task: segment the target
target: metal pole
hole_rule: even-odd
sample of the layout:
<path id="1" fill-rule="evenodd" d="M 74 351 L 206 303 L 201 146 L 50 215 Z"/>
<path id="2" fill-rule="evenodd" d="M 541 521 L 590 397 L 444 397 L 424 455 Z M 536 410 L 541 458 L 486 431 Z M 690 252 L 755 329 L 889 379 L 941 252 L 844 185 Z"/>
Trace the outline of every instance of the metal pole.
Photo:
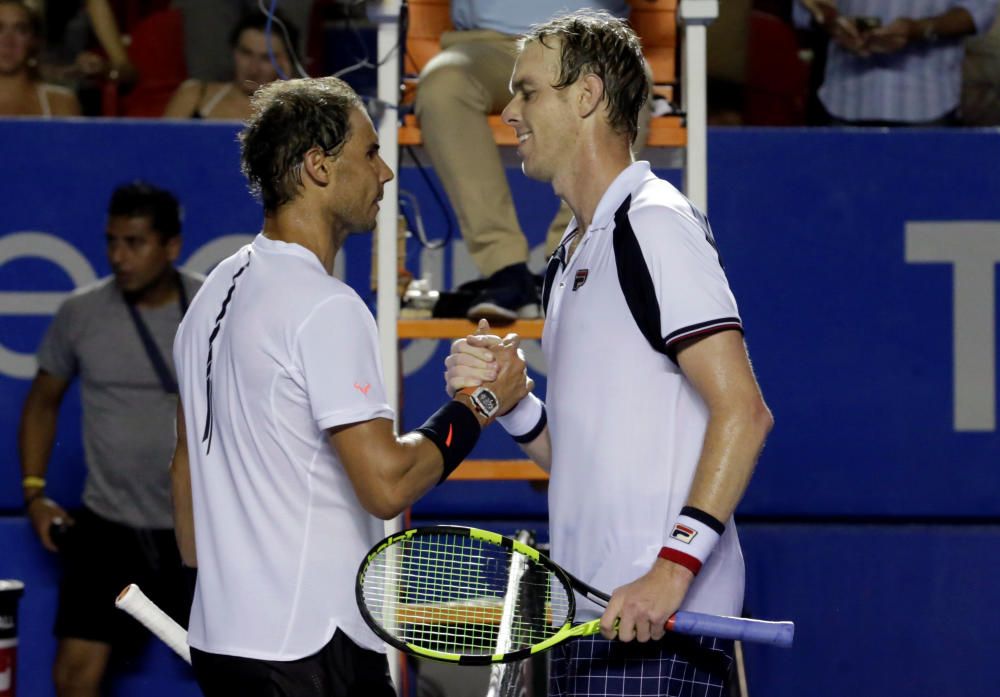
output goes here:
<path id="1" fill-rule="evenodd" d="M 398 177 L 384 185 L 382 202 L 377 220 L 378 235 L 377 246 L 378 253 L 376 314 L 386 396 L 396 415 L 397 428 L 399 423 L 399 358 L 397 326 L 399 303 L 397 293 L 397 263 Z M 381 113 L 377 125 L 381 156 L 397 177 L 399 165 L 398 126 L 398 113 L 400 74 L 400 14 L 401 0 L 382 0 L 369 3 L 368 12 L 370 19 L 378 24 L 377 35 L 377 55 L 379 64 L 377 74 L 377 96 L 380 107 L 375 113 Z M 398 694 L 402 691 L 401 661 L 397 652 L 390 648 L 388 654 L 390 673 Z M 385 522 L 384 528 L 386 536 L 401 529 L 402 517 Z"/>
<path id="2" fill-rule="evenodd" d="M 708 205 L 707 176 L 707 89 L 706 85 L 707 43 L 707 26 L 719 16 L 719 0 L 683 0 L 680 9 L 680 17 L 685 26 L 684 37 L 684 75 L 683 92 L 687 117 L 687 139 L 685 177 L 685 195 L 706 214 Z"/>

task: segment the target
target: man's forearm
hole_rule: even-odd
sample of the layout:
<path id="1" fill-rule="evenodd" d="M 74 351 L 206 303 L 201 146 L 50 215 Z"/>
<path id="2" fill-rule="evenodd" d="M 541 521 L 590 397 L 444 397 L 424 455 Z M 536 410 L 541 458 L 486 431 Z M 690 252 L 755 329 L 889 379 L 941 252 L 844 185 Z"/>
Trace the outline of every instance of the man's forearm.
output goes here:
<path id="1" fill-rule="evenodd" d="M 535 462 L 548 473 L 551 468 L 551 441 L 547 425 L 542 431 L 537 438 L 530 442 L 520 444 L 521 449 Z"/>
<path id="2" fill-rule="evenodd" d="M 30 396 L 23 411 L 19 431 L 19 448 L 20 462 L 24 486 L 24 493 L 26 500 L 38 493 L 45 478 L 48 463 L 55 439 L 58 417 L 58 407 L 34 403 Z"/>
<path id="3" fill-rule="evenodd" d="M 703 448 L 693 483 L 686 504 L 705 511 L 724 524 L 731 516 L 745 493 L 767 435 L 773 423 L 770 413 L 762 401 L 757 404 L 751 404 L 742 409 L 711 414 L 707 428 Z"/>
<path id="4" fill-rule="evenodd" d="M 921 38 L 935 37 L 944 38 L 958 38 L 975 34 L 977 30 L 975 20 L 966 8 L 957 7 L 949 10 L 943 14 L 918 20 L 917 22 L 920 27 Z"/>

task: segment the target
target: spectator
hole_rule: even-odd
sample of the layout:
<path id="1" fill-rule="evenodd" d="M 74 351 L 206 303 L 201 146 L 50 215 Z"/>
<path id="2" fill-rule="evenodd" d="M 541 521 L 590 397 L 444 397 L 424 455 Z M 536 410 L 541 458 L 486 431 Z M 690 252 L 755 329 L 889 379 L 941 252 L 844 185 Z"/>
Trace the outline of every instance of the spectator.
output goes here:
<path id="1" fill-rule="evenodd" d="M 812 20 L 831 37 L 824 80 L 818 94 L 834 125 L 887 126 L 938 126 L 956 124 L 961 88 L 961 72 L 964 49 L 962 39 L 990 28 L 996 14 L 997 0 L 825 0 L 799 0 L 795 8 L 796 22 L 801 26 Z"/>
<path id="2" fill-rule="evenodd" d="M 179 204 L 169 192 L 139 182 L 118 188 L 110 200 L 106 232 L 108 258 L 114 275 L 74 294 L 59 309 L 38 350 L 39 368 L 23 407 L 19 437 L 26 514 L 45 549 L 62 553 L 63 566 L 55 628 L 58 644 L 53 674 L 58 697 L 97 697 L 111 655 L 133 650 L 147 634 L 134 620 L 116 610 L 111 601 L 129 582 L 137 582 L 177 620 L 186 623 L 191 602 L 173 533 L 168 465 L 173 450 L 177 392 L 170 348 L 182 315 L 201 281 L 173 268 L 181 247 Z M 82 509 L 72 515 L 45 494 L 47 464 L 55 439 L 59 407 L 73 378 L 80 376 L 84 448 L 87 472 Z M 52 537 L 66 525 L 64 537 Z"/>
<path id="3" fill-rule="evenodd" d="M 65 86 L 75 91 L 85 115 L 102 115 L 102 89 L 106 80 L 114 80 L 125 91 L 134 87 L 139 77 L 138 71 L 132 63 L 126 48 L 128 37 L 122 35 L 131 31 L 135 22 L 169 6 L 169 0 L 148 0 L 140 5 L 111 0 L 61 0 L 35 3 L 44 19 L 44 53 L 41 57 L 41 72 L 48 81 Z M 122 6 L 128 5 L 129 12 Z"/>
<path id="4" fill-rule="evenodd" d="M 1000 20 L 997 20 L 990 31 L 967 42 L 965 60 L 963 66 L 963 87 L 960 113 L 963 124 L 971 126 L 1000 126 Z"/>
<path id="5" fill-rule="evenodd" d="M 89 50 L 81 52 L 77 57 L 76 64 L 86 78 L 107 77 L 125 86 L 133 85 L 138 77 L 135 67 L 131 64 L 115 14 L 108 0 L 86 0 L 85 7 L 91 28 L 105 55 Z"/>
<path id="6" fill-rule="evenodd" d="M 484 117 L 500 111 L 510 98 L 509 83 L 515 60 L 517 36 L 561 10 L 577 9 L 589 5 L 623 17 L 629 13 L 627 0 L 599 0 L 595 2 L 566 2 L 562 0 L 515 0 L 503 4 L 481 0 L 453 0 L 450 7 L 455 30 L 441 36 L 442 49 L 421 72 L 415 107 L 423 134 L 424 146 L 449 196 L 470 254 L 480 273 L 487 278 L 486 286 L 473 301 L 467 315 L 472 319 L 486 318 L 495 323 L 539 316 L 539 298 L 534 276 L 527 269 L 528 245 L 518 221 L 500 155 Z M 550 229 L 550 250 L 559 240 L 571 215 L 564 203 Z M 644 143 L 650 108 L 647 101 L 637 142 Z"/>
<path id="7" fill-rule="evenodd" d="M 40 19 L 36 11 L 29 7 L 21 0 L 0 0 L 0 116 L 75 116 L 81 113 L 80 104 L 70 90 L 40 81 L 38 71 L 38 58 L 42 35 Z"/>
<path id="8" fill-rule="evenodd" d="M 176 92 L 167 106 L 164 115 L 168 118 L 194 118 L 207 119 L 246 120 L 251 114 L 251 96 L 257 88 L 280 77 L 268 51 L 268 39 L 265 33 L 267 15 L 258 11 L 244 16 L 236 25 L 230 35 L 229 44 L 232 48 L 234 71 L 233 78 L 228 82 L 205 82 L 195 79 L 186 81 Z M 275 28 L 271 36 L 271 48 L 276 62 L 287 77 L 291 71 L 289 53 L 281 32 Z M 298 40 L 298 32 L 295 26 L 276 12 L 275 16 L 284 22 L 293 46 Z"/>
<path id="9" fill-rule="evenodd" d="M 234 66 L 230 46 L 219 40 L 219 27 L 232 27 L 245 15 L 260 8 L 258 0 L 174 0 L 174 6 L 181 10 L 184 18 L 185 54 L 189 77 L 207 82 L 224 82 L 233 74 Z M 308 29 L 314 0 L 281 0 L 280 8 L 296 27 Z M 297 36 L 291 43 L 296 55 L 302 55 L 303 48 Z M 275 27 L 275 34 L 280 35 L 281 31 Z"/>

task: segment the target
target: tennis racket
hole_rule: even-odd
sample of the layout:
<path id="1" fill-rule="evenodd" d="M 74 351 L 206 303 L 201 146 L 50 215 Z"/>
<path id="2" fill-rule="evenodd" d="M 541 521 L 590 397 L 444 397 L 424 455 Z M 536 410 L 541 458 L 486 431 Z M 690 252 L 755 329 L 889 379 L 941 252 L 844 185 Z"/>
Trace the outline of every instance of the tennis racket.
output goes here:
<path id="1" fill-rule="evenodd" d="M 576 603 L 574 590 L 604 607 L 611 597 L 581 582 L 532 547 L 489 531 L 455 526 L 437 526 L 412 529 L 387 537 L 370 551 L 359 568 L 356 584 L 356 599 L 365 622 L 387 643 L 406 653 L 445 662 L 479 665 L 520 660 L 572 638 L 600 633 L 599 619 L 574 625 Z M 669 618 L 665 629 L 678 633 L 791 646 L 794 633 L 793 622 L 771 622 L 680 611 Z"/>
<path id="2" fill-rule="evenodd" d="M 141 623 L 189 664 L 191 663 L 190 650 L 187 641 L 187 632 L 176 622 L 147 597 L 136 584 L 130 584 L 118 596 L 115 602 L 116 607 L 126 612 Z"/>

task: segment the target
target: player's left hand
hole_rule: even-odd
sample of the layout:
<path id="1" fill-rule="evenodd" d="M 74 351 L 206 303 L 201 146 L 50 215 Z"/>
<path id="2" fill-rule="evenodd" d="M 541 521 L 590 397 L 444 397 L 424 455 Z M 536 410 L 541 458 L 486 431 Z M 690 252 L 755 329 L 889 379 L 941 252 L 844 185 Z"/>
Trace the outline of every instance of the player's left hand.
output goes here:
<path id="1" fill-rule="evenodd" d="M 907 18 L 899 18 L 886 25 L 872 30 L 864 34 L 864 50 L 870 54 L 890 54 L 899 52 L 906 48 L 914 39 L 920 35 L 921 29 L 917 21 Z"/>
<path id="2" fill-rule="evenodd" d="M 673 562 L 658 558 L 650 571 L 634 581 L 615 590 L 600 621 L 601 633 L 606 639 L 618 639 L 625 642 L 635 640 L 641 642 L 661 639 L 665 633 L 665 623 L 680 606 L 694 577 L 690 570 Z M 614 624 L 618 619 L 617 630 Z"/>

